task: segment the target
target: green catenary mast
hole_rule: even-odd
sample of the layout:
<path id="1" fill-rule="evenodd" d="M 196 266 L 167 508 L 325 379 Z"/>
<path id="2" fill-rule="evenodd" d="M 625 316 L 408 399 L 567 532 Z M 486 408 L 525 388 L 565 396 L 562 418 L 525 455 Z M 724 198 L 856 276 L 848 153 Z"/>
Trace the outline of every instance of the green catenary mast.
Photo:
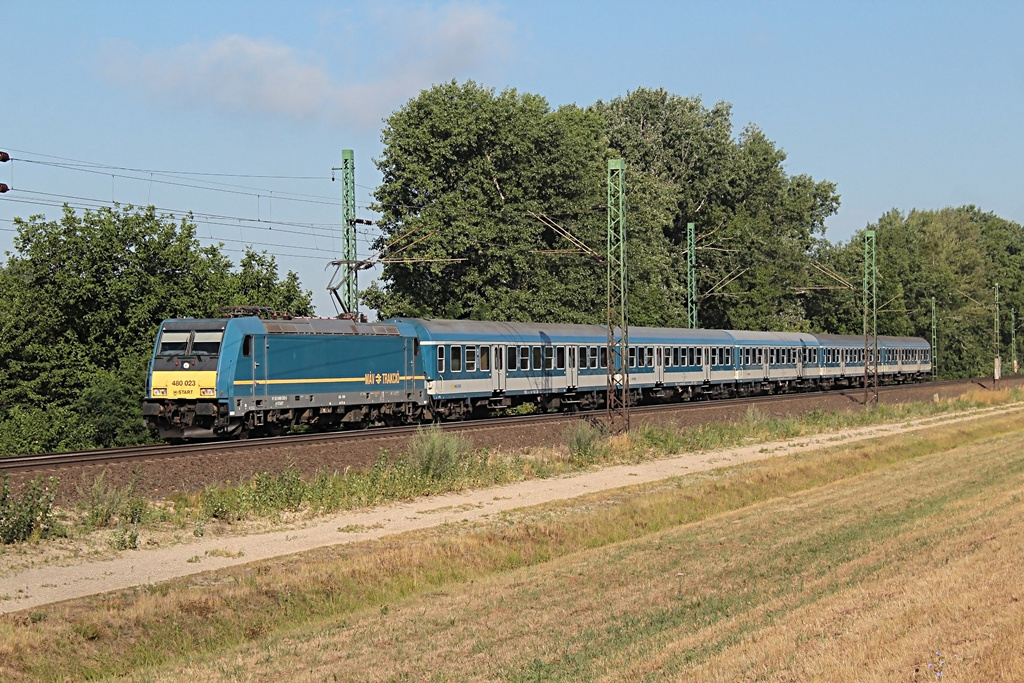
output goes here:
<path id="1" fill-rule="evenodd" d="M 698 328 L 697 302 L 697 295 L 695 247 L 695 227 L 694 223 L 687 223 L 687 292 L 688 314 L 688 327 L 692 329 Z"/>
<path id="2" fill-rule="evenodd" d="M 607 412 L 610 423 L 621 419 L 625 429 L 629 430 L 628 311 L 625 208 L 624 159 L 609 159 L 607 166 L 607 385 Z"/>
<path id="3" fill-rule="evenodd" d="M 357 221 L 355 211 L 354 150 L 342 150 L 342 165 L 331 170 L 341 171 L 342 229 L 342 253 L 340 259 L 330 263 L 336 267 L 335 273 L 328 286 L 343 317 L 358 316 L 358 270 L 361 264 L 358 260 L 356 242 L 356 227 Z"/>

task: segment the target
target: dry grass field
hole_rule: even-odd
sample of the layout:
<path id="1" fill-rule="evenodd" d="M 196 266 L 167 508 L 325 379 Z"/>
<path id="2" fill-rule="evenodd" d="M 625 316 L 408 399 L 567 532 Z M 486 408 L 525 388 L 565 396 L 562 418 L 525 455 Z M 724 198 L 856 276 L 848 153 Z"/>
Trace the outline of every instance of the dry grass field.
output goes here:
<path id="1" fill-rule="evenodd" d="M 488 524 L 453 526 L 381 541 L 305 554 L 157 586 L 58 605 L 0 620 L 0 678 L 7 680 L 71 679 L 115 677 L 136 681 L 512 680 L 875 681 L 919 680 L 1012 681 L 1024 679 L 1024 533 L 1024 427 L 1018 415 L 1003 415 L 919 433 L 768 460 L 524 511 Z"/>

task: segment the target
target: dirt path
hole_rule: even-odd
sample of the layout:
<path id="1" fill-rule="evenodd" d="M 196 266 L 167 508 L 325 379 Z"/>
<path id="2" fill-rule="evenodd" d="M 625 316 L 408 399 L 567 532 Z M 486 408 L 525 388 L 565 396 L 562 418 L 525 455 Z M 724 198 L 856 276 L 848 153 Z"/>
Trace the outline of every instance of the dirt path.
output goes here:
<path id="1" fill-rule="evenodd" d="M 566 499 L 615 488 L 649 482 L 770 457 L 793 454 L 835 444 L 926 429 L 930 426 L 972 420 L 995 413 L 1024 411 L 1024 405 L 1016 404 L 890 425 L 883 425 L 706 453 L 675 456 L 639 464 L 616 466 L 554 479 L 533 480 L 492 488 L 418 499 L 411 502 L 337 514 L 313 520 L 305 525 L 246 535 L 206 537 L 170 547 L 124 551 L 112 559 L 82 560 L 71 566 L 48 565 L 0 573 L 0 613 L 8 613 L 93 594 L 131 587 L 337 544 L 357 542 L 435 526 L 450 522 L 480 520 L 504 511 Z"/>

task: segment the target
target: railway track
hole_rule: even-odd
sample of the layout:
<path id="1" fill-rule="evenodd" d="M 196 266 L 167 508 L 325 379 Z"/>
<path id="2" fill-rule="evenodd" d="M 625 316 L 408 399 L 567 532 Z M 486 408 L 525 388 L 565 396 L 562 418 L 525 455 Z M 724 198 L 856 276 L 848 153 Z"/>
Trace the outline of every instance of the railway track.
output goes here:
<path id="1" fill-rule="evenodd" d="M 412 436 L 420 425 L 318 433 L 235 441 L 146 446 L 19 456 L 0 459 L 0 472 L 23 475 L 55 469 L 112 463 L 141 462 L 163 458 L 190 457 L 208 453 L 243 452 L 261 449 L 293 448 L 326 443 L 341 443 L 348 440 L 377 441 L 383 442 Z M 785 401 L 811 401 L 824 396 L 846 396 L 855 404 L 862 404 L 863 389 L 845 389 L 828 392 L 791 393 L 722 400 L 697 401 L 633 407 L 630 414 L 637 419 L 667 411 L 694 412 L 727 410 L 738 413 L 745 407 Z M 583 418 L 602 419 L 605 410 L 571 413 L 559 413 L 441 423 L 442 430 L 463 433 L 496 429 L 512 430 L 541 423 L 554 423 Z M 977 385 L 988 388 L 992 379 L 935 381 L 924 384 L 889 385 L 878 388 L 881 396 L 924 387 L 945 388 L 960 385 L 967 387 Z M 1010 384 L 1020 383 L 1009 380 Z"/>

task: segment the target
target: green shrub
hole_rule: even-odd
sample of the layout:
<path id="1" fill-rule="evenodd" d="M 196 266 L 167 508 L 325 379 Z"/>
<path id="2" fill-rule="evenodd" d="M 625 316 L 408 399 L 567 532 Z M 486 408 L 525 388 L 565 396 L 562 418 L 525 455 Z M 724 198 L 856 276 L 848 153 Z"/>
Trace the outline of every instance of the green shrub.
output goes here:
<path id="1" fill-rule="evenodd" d="M 44 483 L 42 478 L 35 478 L 25 485 L 20 496 L 13 495 L 10 489 L 7 474 L 0 476 L 0 542 L 8 544 L 49 537 L 58 529 L 52 517 L 52 508 L 55 498 L 59 480 L 51 478 Z"/>
<path id="2" fill-rule="evenodd" d="M 138 528 L 136 524 L 124 525 L 119 524 L 112 535 L 111 542 L 111 546 L 116 550 L 138 549 Z"/>
<path id="3" fill-rule="evenodd" d="M 563 436 L 568 448 L 570 461 L 575 466 L 583 466 L 594 463 L 599 457 L 601 443 L 607 435 L 605 426 L 600 423 L 583 420 L 578 420 L 569 425 L 563 432 Z"/>
<path id="4" fill-rule="evenodd" d="M 426 429 L 420 428 L 410 442 L 408 448 L 408 463 L 425 479 L 431 481 L 452 481 L 463 472 L 463 457 L 471 451 L 471 445 L 468 440 L 460 435 L 442 431 L 438 426 L 432 425 Z"/>

